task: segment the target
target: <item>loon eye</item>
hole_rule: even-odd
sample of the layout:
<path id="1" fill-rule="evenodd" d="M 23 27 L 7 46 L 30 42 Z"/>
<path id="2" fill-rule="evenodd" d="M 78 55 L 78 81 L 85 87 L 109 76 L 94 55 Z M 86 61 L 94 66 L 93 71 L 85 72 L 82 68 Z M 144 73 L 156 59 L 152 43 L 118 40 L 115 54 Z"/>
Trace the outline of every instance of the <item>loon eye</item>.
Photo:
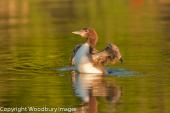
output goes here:
<path id="1" fill-rule="evenodd" d="M 88 32 L 87 28 L 86 30 L 83 31 Z"/>
<path id="2" fill-rule="evenodd" d="M 88 32 L 88 28 L 84 28 L 82 29 L 84 32 Z"/>

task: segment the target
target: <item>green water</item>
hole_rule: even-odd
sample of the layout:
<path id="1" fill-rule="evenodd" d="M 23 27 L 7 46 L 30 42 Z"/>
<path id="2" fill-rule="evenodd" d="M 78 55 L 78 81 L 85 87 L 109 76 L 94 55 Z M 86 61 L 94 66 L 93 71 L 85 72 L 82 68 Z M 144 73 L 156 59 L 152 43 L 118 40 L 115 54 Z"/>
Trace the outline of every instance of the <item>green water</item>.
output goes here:
<path id="1" fill-rule="evenodd" d="M 0 82 L 0 107 L 27 107 L 31 106 L 38 107 L 54 107 L 75 108 L 78 110 L 74 113 L 85 113 L 86 110 L 89 109 L 88 113 L 170 113 L 170 57 L 170 9 L 168 0 L 102 0 L 91 0 L 87 1 L 83 0 L 0 0 Z M 56 69 L 69 66 L 69 57 L 75 45 L 84 41 L 83 39 L 71 34 L 72 31 L 81 29 L 88 26 L 95 28 L 99 36 L 99 41 L 97 45 L 97 49 L 103 49 L 107 43 L 112 42 L 118 45 L 124 59 L 124 64 L 109 65 L 108 67 L 112 69 L 116 69 L 124 71 L 117 76 L 110 75 L 105 77 L 89 75 L 78 75 L 66 70 L 62 72 Z M 127 74 L 124 70 L 135 72 L 139 74 Z M 65 113 L 58 110 L 57 113 Z M 82 94 L 88 98 L 83 98 Z M 88 99 L 90 100 L 85 103 Z"/>

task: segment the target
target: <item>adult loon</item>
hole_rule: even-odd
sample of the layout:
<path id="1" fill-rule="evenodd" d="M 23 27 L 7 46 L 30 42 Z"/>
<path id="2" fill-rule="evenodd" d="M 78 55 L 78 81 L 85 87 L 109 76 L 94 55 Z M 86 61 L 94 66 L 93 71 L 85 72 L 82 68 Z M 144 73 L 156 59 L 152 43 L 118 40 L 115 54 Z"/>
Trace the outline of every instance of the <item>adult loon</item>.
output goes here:
<path id="1" fill-rule="evenodd" d="M 73 34 L 80 35 L 80 36 L 85 38 L 85 43 L 81 44 L 79 44 L 74 48 L 71 59 L 72 65 L 75 65 L 76 69 L 79 73 L 107 73 L 104 67 L 104 64 L 109 63 L 113 63 L 113 64 L 119 61 L 120 60 L 122 64 L 122 59 L 121 54 L 118 47 L 114 44 L 108 44 L 105 49 L 99 52 L 95 49 L 96 43 L 97 45 L 98 37 L 98 36 L 96 32 L 93 28 L 84 28 L 80 30 L 72 32 Z"/>

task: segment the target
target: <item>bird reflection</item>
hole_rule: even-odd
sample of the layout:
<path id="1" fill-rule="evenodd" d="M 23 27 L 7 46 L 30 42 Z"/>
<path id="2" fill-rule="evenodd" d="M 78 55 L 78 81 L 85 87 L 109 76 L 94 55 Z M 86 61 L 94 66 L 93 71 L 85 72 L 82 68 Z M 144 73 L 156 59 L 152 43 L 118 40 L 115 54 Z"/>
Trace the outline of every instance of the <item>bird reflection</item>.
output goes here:
<path id="1" fill-rule="evenodd" d="M 93 74 L 84 74 L 72 73 L 72 80 L 76 96 L 80 97 L 82 101 L 82 103 L 77 109 L 75 113 L 97 113 L 98 111 L 98 102 L 97 97 L 103 97 L 109 102 L 113 104 L 116 104 L 119 99 L 121 95 L 121 91 L 119 87 L 114 83 L 116 82 L 108 82 L 104 80 L 105 75 Z"/>

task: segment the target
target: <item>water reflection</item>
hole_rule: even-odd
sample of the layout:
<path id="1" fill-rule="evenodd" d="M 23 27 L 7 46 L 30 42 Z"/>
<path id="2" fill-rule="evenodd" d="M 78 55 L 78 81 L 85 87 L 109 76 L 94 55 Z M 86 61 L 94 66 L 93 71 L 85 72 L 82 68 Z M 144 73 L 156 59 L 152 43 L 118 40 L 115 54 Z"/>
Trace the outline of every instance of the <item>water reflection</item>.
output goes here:
<path id="1" fill-rule="evenodd" d="M 25 24 L 28 23 L 29 7 L 29 0 L 21 0 L 23 1 L 17 0 L 0 0 L 0 8 L 1 6 L 0 13 L 1 17 L 0 20 L 0 24 L 9 25 L 21 24 Z"/>
<path id="2" fill-rule="evenodd" d="M 82 105 L 79 107 L 78 107 L 76 112 L 74 113 L 97 113 L 98 111 L 98 101 L 97 97 L 104 97 L 106 101 L 113 105 L 116 104 L 119 99 L 121 95 L 121 91 L 119 87 L 116 83 L 112 81 L 113 82 L 107 83 L 104 79 L 105 75 L 93 74 L 80 74 L 73 72 L 72 75 L 72 80 L 75 92 L 75 95 L 81 98 L 82 102 Z"/>
<path id="3" fill-rule="evenodd" d="M 32 105 L 43 106 L 47 104 L 47 100 L 49 106 L 74 106 L 73 104 L 79 104 L 79 101 L 72 92 L 70 76 L 55 76 L 57 71 L 49 69 L 68 65 L 69 56 L 73 47 L 80 42 L 81 43 L 83 39 L 76 38 L 71 35 L 71 31 L 80 27 L 89 26 L 96 28 L 100 37 L 98 49 L 102 48 L 109 42 L 114 42 L 119 45 L 120 45 L 122 53 L 125 59 L 125 63 L 122 65 L 116 65 L 109 70 L 109 77 L 99 76 L 86 76 L 75 74 L 73 76 L 73 82 L 75 89 L 75 94 L 82 99 L 82 104 L 77 108 L 79 109 L 78 113 L 85 112 L 114 113 L 108 107 L 105 102 L 111 103 L 117 106 L 116 104 L 121 96 L 121 104 L 115 109 L 119 113 L 143 113 L 147 112 L 154 113 L 154 112 L 169 113 L 170 99 L 169 100 L 170 88 L 169 76 L 170 58 L 170 54 L 169 50 L 170 46 L 170 35 L 169 31 L 170 27 L 170 0 L 112 0 L 102 1 L 92 0 L 87 2 L 82 0 L 0 0 L 0 27 L 0 32 L 1 36 L 0 41 L 0 105 L 11 106 L 24 106 Z M 116 78 L 126 94 L 122 96 L 120 94 L 120 89 L 113 80 L 115 75 L 119 75 Z M 136 73 L 129 71 L 130 70 L 142 73 L 144 76 L 136 76 Z M 123 77 L 128 75 L 130 77 Z M 69 72 L 63 72 L 64 74 Z M 70 68 L 69 70 L 74 70 Z"/>
<path id="4" fill-rule="evenodd" d="M 160 20 L 160 24 L 163 29 L 164 33 L 166 34 L 165 37 L 169 37 L 170 36 L 169 32 L 170 26 L 170 14 L 169 16 L 170 12 L 170 1 L 168 0 L 158 0 L 157 2 L 157 6 L 159 18 Z"/>

